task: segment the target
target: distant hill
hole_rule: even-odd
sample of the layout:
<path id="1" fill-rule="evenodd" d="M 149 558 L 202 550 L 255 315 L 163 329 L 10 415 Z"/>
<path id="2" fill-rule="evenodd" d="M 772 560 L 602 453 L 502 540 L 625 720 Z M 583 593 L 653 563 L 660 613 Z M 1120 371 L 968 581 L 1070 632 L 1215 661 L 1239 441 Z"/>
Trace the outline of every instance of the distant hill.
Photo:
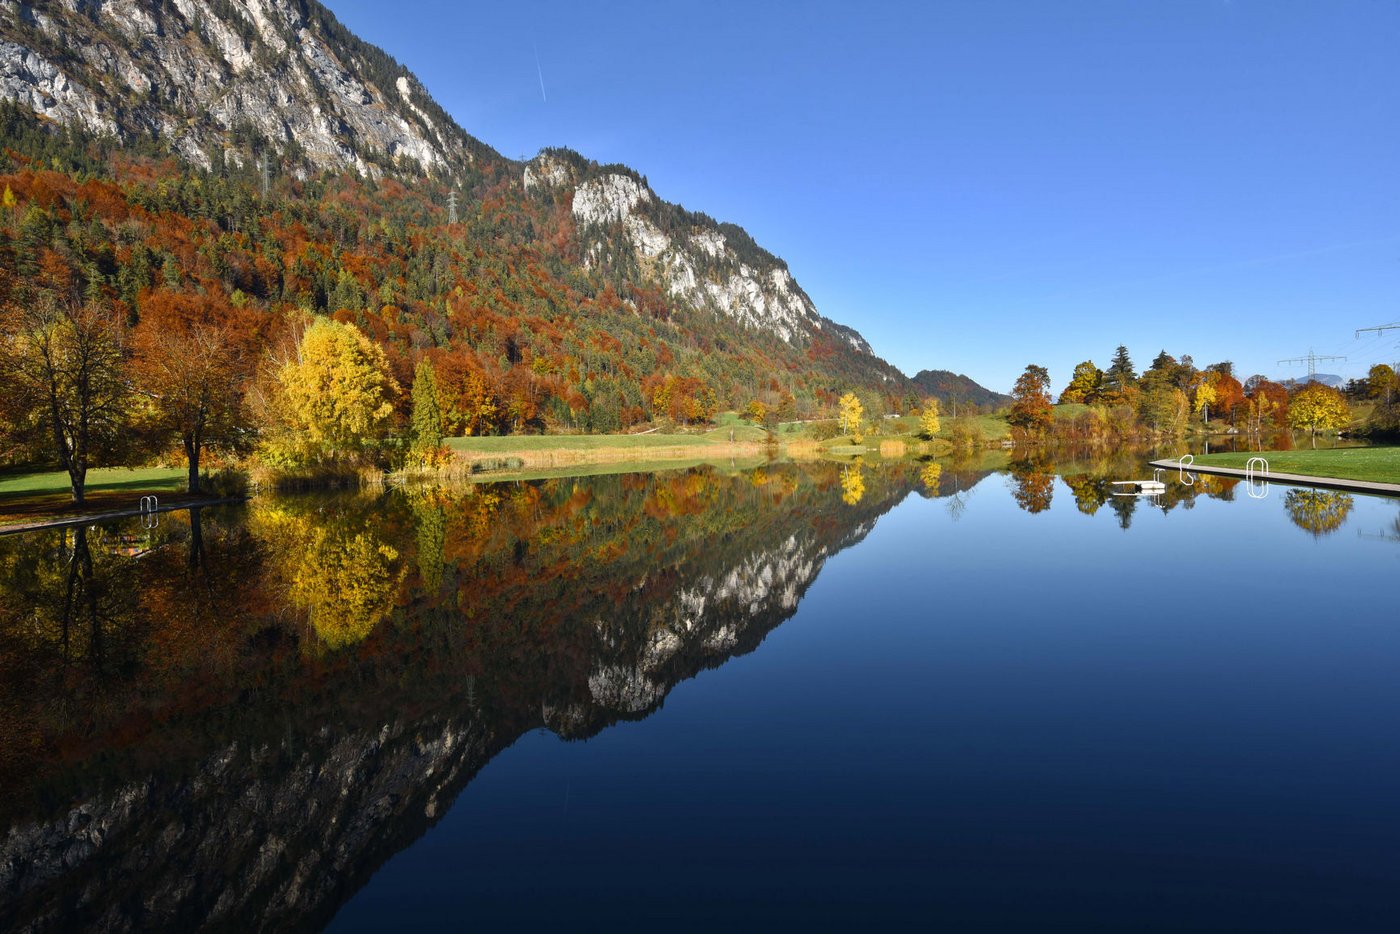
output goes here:
<path id="1" fill-rule="evenodd" d="M 1292 387 L 1296 385 L 1303 385 L 1310 381 L 1321 383 L 1333 387 L 1339 388 L 1345 384 L 1346 380 L 1340 375 L 1317 373 L 1310 377 L 1279 379 L 1279 383 L 1285 386 Z"/>
<path id="2" fill-rule="evenodd" d="M 1007 395 L 985 388 L 967 376 L 944 370 L 921 370 L 911 380 L 924 396 L 933 396 L 947 405 L 955 401 L 961 404 L 973 404 L 986 408 L 996 408 L 1009 404 L 1011 400 Z"/>

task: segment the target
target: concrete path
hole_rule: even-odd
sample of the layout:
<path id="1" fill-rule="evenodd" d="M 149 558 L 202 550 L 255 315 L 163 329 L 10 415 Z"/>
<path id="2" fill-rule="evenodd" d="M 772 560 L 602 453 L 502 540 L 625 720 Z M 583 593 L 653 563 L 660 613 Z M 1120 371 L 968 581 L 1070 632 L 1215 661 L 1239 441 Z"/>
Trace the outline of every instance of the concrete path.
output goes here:
<path id="1" fill-rule="evenodd" d="M 1294 485 L 1328 488 L 1368 494 L 1400 497 L 1400 484 L 1321 477 L 1275 472 L 1264 473 L 1256 472 L 1256 479 Z M 1242 469 L 1200 464 L 1190 464 L 1183 468 L 1176 460 L 1159 460 L 1150 462 L 1150 466 L 1175 471 L 1183 469 L 1187 472 L 1209 474 L 1246 479 L 1246 471 Z"/>
<path id="2" fill-rule="evenodd" d="M 121 518 L 136 517 L 142 514 L 139 507 L 73 516 L 66 516 L 8 525 L 0 526 L 0 536 L 47 529 L 71 527 L 105 522 Z M 170 512 L 245 501 L 246 497 L 227 497 L 218 499 L 184 501 L 158 507 L 154 512 Z"/>

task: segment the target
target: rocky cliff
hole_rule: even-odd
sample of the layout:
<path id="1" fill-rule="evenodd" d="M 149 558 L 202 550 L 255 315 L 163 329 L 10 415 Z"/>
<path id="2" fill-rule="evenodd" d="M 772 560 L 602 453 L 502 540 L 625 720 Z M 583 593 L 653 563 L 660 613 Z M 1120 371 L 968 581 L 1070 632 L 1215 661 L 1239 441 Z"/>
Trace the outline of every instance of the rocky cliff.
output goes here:
<path id="1" fill-rule="evenodd" d="M 315 0 L 55 0 L 41 4 L 1 0 L 0 5 L 0 98 L 18 102 L 50 121 L 169 150 L 204 170 L 268 163 L 270 171 L 303 175 L 348 170 L 370 177 L 392 176 L 412 184 L 427 179 L 462 188 L 466 198 L 481 197 L 485 178 L 504 177 L 513 195 L 562 203 L 577 227 L 580 265 L 620 287 L 634 284 L 657 288 L 674 303 L 712 314 L 732 325 L 773 335 L 800 349 L 825 339 L 857 358 L 866 385 L 903 386 L 903 376 L 878 358 L 858 332 L 823 317 L 780 259 L 756 245 L 744 230 L 662 201 L 636 172 L 623 166 L 601 167 L 565 150 L 548 150 L 524 165 L 509 161 L 461 129 L 407 69 L 381 50 L 355 37 Z"/>
<path id="2" fill-rule="evenodd" d="M 697 308 L 710 310 L 743 326 L 771 331 L 788 343 L 804 345 L 823 330 L 859 354 L 874 355 L 870 346 L 857 332 L 823 317 L 780 259 L 757 245 L 743 230 L 660 200 L 642 177 L 620 165 L 600 167 L 567 150 L 549 150 L 524 165 L 520 182 L 527 193 L 568 207 L 578 230 L 585 266 L 603 268 L 660 285 L 667 294 Z"/>
<path id="3" fill-rule="evenodd" d="M 461 166 L 479 147 L 443 112 L 412 75 L 379 49 L 355 39 L 320 4 L 281 0 L 67 0 L 34 4 L 7 0 L 0 8 L 0 95 L 25 104 L 50 119 L 127 139 L 153 138 L 204 169 L 225 156 L 238 161 L 265 147 L 309 168 L 377 174 L 391 168 L 431 171 Z"/>

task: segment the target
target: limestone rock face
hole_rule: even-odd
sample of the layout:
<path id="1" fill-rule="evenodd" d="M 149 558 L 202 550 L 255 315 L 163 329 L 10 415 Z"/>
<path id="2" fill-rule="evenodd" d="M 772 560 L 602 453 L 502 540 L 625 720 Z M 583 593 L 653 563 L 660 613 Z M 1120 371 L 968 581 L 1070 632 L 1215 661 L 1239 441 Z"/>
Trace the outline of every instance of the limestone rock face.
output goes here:
<path id="1" fill-rule="evenodd" d="M 902 378 L 853 330 L 823 317 L 780 259 L 757 245 L 744 230 L 660 200 L 643 177 L 624 166 L 600 166 L 566 150 L 547 150 L 524 164 L 505 159 L 459 127 L 405 68 L 381 50 L 355 37 L 315 0 L 53 0 L 43 3 L 0 0 L 0 99 L 14 100 L 48 119 L 131 142 L 153 140 L 200 168 L 270 157 L 279 170 L 305 176 L 325 171 L 414 179 L 430 173 L 457 181 L 504 169 L 521 195 L 549 200 L 576 225 L 582 264 L 620 289 L 628 282 L 659 290 L 670 301 L 802 349 L 819 339 L 861 359 L 859 365 L 887 383 Z"/>
<path id="2" fill-rule="evenodd" d="M 754 330 L 770 332 L 789 344 L 804 346 L 823 330 L 858 353 L 874 355 L 869 345 L 858 333 L 824 318 L 781 260 L 751 243 L 733 244 L 719 225 L 703 215 L 694 215 L 659 199 L 643 179 L 546 152 L 525 165 L 521 178 L 525 189 L 556 201 L 567 199 L 583 245 L 586 265 L 615 265 L 636 269 L 641 277 L 661 287 L 670 296 L 693 307 L 707 309 Z"/>
<path id="3" fill-rule="evenodd" d="M 269 140 L 279 152 L 291 147 L 312 170 L 352 170 L 369 175 L 414 162 L 425 171 L 471 160 L 465 134 L 436 105 L 413 76 L 379 50 L 353 39 L 320 5 L 284 0 L 183 0 L 70 0 L 36 5 L 8 0 L 0 5 L 0 96 L 23 103 L 42 115 L 100 133 L 165 140 L 175 152 L 206 169 L 235 134 Z"/>

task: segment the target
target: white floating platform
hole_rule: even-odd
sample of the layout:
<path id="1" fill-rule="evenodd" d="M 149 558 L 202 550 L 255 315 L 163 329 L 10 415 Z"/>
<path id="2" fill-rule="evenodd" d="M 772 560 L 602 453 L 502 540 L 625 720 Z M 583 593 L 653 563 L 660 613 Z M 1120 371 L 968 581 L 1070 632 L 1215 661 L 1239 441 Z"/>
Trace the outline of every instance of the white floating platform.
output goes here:
<path id="1" fill-rule="evenodd" d="M 1119 495 L 1158 495 L 1166 492 L 1166 486 L 1164 482 L 1153 480 L 1128 480 L 1126 481 L 1113 481 L 1112 486 L 1125 488 L 1114 492 Z"/>

